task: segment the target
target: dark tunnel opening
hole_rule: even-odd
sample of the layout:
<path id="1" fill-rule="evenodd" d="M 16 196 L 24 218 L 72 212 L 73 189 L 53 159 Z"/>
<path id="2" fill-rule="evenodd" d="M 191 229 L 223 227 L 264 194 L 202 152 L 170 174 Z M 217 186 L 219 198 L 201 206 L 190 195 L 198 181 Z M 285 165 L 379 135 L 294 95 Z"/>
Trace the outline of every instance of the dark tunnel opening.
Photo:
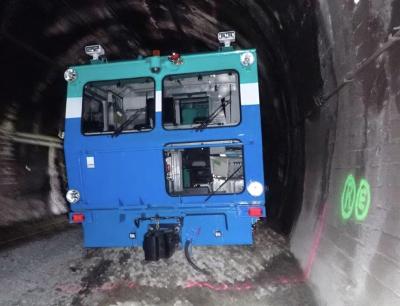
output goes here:
<path id="1" fill-rule="evenodd" d="M 95 42 L 104 45 L 109 60 L 129 59 L 140 55 L 149 56 L 152 49 L 160 49 L 164 55 L 174 51 L 185 53 L 214 50 L 218 48 L 216 32 L 234 29 L 237 34 L 237 48 L 256 48 L 259 56 L 260 96 L 262 111 L 265 177 L 269 189 L 267 199 L 267 221 L 278 231 L 289 234 L 300 212 L 302 201 L 304 173 L 304 120 L 315 107 L 314 98 L 320 94 L 322 85 L 318 47 L 318 27 L 315 1 L 251 1 L 195 2 L 166 0 L 139 5 L 134 1 L 104 3 L 69 1 L 54 2 L 40 1 L 33 2 L 19 1 L 4 2 L 1 7 L 1 62 L 4 74 L 8 76 L 7 86 L 3 83 L 0 109 L 2 122 L 7 122 L 12 131 L 36 133 L 55 136 L 63 124 L 65 104 L 65 82 L 62 74 L 66 66 L 86 62 L 87 58 L 83 51 L 85 45 Z M 52 189 L 47 175 L 37 176 L 38 171 L 44 167 L 34 156 L 47 155 L 38 149 L 27 149 L 20 146 L 12 149 L 19 155 L 10 161 L 5 155 L 0 156 L 0 162 L 10 169 L 9 176 L 2 176 L 1 181 L 10 180 L 23 172 L 27 179 L 16 184 L 1 185 L 3 195 L 19 194 L 19 198 L 39 198 L 29 201 L 31 206 L 38 201 L 46 202 L 42 191 Z M 27 187 L 29 180 L 34 177 L 39 188 Z M 63 172 L 62 163 L 57 163 L 58 172 Z"/>

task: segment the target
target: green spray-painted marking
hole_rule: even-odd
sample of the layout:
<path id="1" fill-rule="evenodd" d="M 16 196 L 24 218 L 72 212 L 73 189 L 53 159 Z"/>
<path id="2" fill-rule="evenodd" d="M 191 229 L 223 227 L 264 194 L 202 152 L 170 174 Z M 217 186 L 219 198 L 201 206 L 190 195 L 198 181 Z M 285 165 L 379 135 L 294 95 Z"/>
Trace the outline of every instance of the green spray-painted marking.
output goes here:
<path id="1" fill-rule="evenodd" d="M 356 182 L 354 176 L 350 174 L 350 175 L 347 176 L 341 198 L 341 212 L 342 218 L 346 220 L 350 218 L 353 212 L 355 202 L 356 198 Z"/>
<path id="2" fill-rule="evenodd" d="M 355 207 L 355 217 L 357 221 L 364 221 L 366 218 L 368 214 L 371 201 L 370 185 L 366 179 L 361 179 L 359 187 L 357 193 Z"/>
<path id="3" fill-rule="evenodd" d="M 350 219 L 354 212 L 355 219 L 358 221 L 364 221 L 368 215 L 369 210 L 371 202 L 371 197 L 370 186 L 367 180 L 363 178 L 360 182 L 358 189 L 357 190 L 356 181 L 353 175 L 349 174 L 346 179 L 342 193 L 341 198 L 341 215 L 344 220 Z"/>

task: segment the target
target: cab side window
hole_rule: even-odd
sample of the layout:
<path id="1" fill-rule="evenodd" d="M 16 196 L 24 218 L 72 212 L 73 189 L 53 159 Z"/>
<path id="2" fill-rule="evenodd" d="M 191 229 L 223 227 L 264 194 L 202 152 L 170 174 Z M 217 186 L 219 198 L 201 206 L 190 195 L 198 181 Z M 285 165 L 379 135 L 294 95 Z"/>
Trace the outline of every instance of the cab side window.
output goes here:
<path id="1" fill-rule="evenodd" d="M 91 82 L 85 85 L 83 94 L 82 133 L 85 135 L 89 135 L 113 133 L 118 130 L 122 132 L 128 131 L 133 132 L 147 131 L 154 128 L 155 112 L 155 81 L 151 78 L 138 78 L 134 79 L 129 79 Z"/>
<path id="2" fill-rule="evenodd" d="M 239 77 L 236 71 L 231 70 L 209 73 L 200 73 L 168 76 L 163 79 L 163 99 L 162 103 L 163 119 L 163 127 L 170 130 L 182 129 L 201 128 L 224 126 L 233 126 L 240 123 L 240 106 L 239 83 Z"/>

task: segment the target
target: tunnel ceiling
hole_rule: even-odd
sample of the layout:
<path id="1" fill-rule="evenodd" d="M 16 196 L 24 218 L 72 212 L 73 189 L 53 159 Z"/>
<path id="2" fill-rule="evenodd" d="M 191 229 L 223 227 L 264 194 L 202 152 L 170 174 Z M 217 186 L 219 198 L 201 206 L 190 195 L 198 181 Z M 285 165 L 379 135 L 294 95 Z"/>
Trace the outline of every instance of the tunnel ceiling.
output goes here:
<path id="1" fill-rule="evenodd" d="M 313 106 L 313 98 L 321 88 L 317 39 L 317 20 L 314 0 L 300 0 L 240 1 L 236 0 L 212 1 L 185 1 L 181 0 L 143 1 L 132 0 L 116 1 L 79 1 L 67 0 L 53 1 L 39 0 L 35 1 L 11 0 L 0 3 L 1 37 L 0 59 L 3 75 L 1 95 L 0 116 L 2 120 L 6 118 L 15 121 L 15 130 L 55 136 L 63 124 L 66 88 L 63 73 L 67 66 L 88 62 L 88 58 L 83 51 L 84 46 L 93 43 L 101 43 L 106 50 L 108 60 L 135 58 L 139 55 L 148 56 L 153 49 L 159 49 L 163 55 L 176 51 L 184 53 L 217 50 L 216 32 L 234 29 L 237 33 L 237 46 L 241 48 L 257 48 L 259 60 L 266 179 L 269 185 L 269 215 L 279 221 L 279 226 L 288 232 L 300 206 L 302 188 L 304 139 L 302 124 L 302 118 Z"/>

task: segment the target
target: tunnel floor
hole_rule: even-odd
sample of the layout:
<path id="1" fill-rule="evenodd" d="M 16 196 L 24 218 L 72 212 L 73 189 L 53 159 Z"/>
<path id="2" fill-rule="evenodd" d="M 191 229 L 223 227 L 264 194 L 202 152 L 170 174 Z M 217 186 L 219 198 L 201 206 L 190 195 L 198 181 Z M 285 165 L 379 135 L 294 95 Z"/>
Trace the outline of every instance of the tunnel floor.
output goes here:
<path id="1" fill-rule="evenodd" d="M 264 225 L 258 225 L 255 229 L 255 244 L 251 246 L 211 247 L 193 247 L 193 258 L 199 266 L 206 268 L 212 275 L 207 276 L 196 271 L 188 264 L 182 251 L 177 251 L 171 259 L 145 263 L 142 249 L 82 249 L 81 228 L 72 226 L 58 234 L 37 236 L 29 241 L 0 250 L 0 305 L 7 305 L 233 305 L 316 305 L 312 290 L 302 276 L 302 272 L 289 250 L 287 241 Z"/>

